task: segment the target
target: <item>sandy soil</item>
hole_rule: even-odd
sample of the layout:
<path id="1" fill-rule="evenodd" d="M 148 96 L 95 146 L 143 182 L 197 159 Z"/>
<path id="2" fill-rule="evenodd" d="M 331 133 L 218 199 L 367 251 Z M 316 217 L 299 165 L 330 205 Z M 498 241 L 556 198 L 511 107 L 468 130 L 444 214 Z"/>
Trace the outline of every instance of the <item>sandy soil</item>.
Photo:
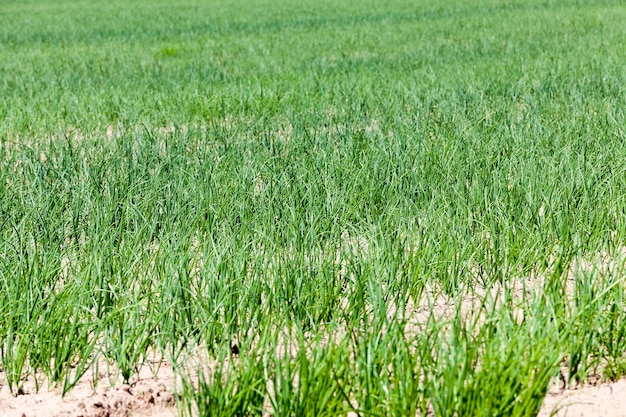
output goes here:
<path id="1" fill-rule="evenodd" d="M 545 400 L 541 411 L 537 417 L 549 417 L 553 416 L 564 417 L 626 417 L 626 378 L 614 383 L 605 383 L 594 386 L 587 385 L 576 389 L 558 390 L 554 390 L 549 393 Z"/>
<path id="2" fill-rule="evenodd" d="M 94 390 L 91 379 L 85 377 L 70 394 L 63 399 L 59 389 L 43 390 L 34 394 L 34 384 L 30 380 L 25 386 L 25 394 L 13 397 L 5 385 L 0 391 L 0 417 L 173 417 L 177 415 L 174 397 L 170 390 L 174 382 L 171 366 L 164 363 L 156 376 L 146 370 L 142 371 L 138 380 L 130 385 L 118 384 L 111 386 L 103 381 Z M 612 383 L 604 383 L 593 386 L 589 385 L 565 390 L 559 388 L 557 380 L 546 398 L 538 417 L 626 417 L 626 379 Z"/>
<path id="3" fill-rule="evenodd" d="M 46 390 L 45 387 L 35 394 L 34 380 L 25 381 L 24 394 L 13 397 L 5 385 L 0 391 L 0 417 L 146 417 L 150 416 L 161 417 L 176 417 L 175 399 L 170 390 L 174 382 L 172 369 L 169 364 L 163 363 L 156 376 L 149 369 L 143 369 L 136 380 L 130 385 L 120 383 L 112 385 L 106 376 L 102 375 L 98 385 L 94 390 L 92 378 L 84 377 L 70 393 L 62 398 L 60 389 L 54 388 Z M 0 371 L 0 378 L 4 377 Z"/>

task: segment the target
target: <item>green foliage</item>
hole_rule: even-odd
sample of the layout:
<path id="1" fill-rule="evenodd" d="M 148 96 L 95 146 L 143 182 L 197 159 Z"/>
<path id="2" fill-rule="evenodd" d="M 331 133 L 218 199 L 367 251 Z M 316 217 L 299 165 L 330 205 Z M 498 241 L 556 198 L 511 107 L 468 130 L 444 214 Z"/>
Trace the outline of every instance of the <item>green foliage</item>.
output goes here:
<path id="1" fill-rule="evenodd" d="M 36 1 L 4 1 L 0 9 L 0 293 L 0 353 L 2 382 L 18 395 L 27 376 L 61 385 L 65 394 L 103 356 L 131 382 L 152 350 L 172 361 L 182 381 L 177 397 L 183 413 L 198 415 L 427 415 L 532 415 L 537 413 L 551 380 L 565 364 L 570 385 L 600 371 L 613 380 L 625 375 L 626 323 L 622 253 L 626 236 L 626 95 L 625 6 L 618 0 L 504 2 L 497 0 L 427 1 L 234 1 Z M 188 352 L 205 350 L 210 367 L 189 370 Z"/>

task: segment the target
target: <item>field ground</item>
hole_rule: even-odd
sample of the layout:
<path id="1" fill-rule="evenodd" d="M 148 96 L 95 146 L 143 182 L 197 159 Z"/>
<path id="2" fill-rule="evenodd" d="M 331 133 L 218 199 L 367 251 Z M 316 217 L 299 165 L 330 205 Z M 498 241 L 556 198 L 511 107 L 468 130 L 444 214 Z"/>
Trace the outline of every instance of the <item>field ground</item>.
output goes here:
<path id="1" fill-rule="evenodd" d="M 156 375 L 144 371 L 131 386 L 118 383 L 112 387 L 108 386 L 93 389 L 87 377 L 66 397 L 62 398 L 58 390 L 35 393 L 13 397 L 6 389 L 0 393 L 0 409 L 3 417 L 48 417 L 57 416 L 70 417 L 74 416 L 95 417 L 106 415 L 110 417 L 124 417 L 128 415 L 136 417 L 169 417 L 177 415 L 172 403 L 173 397 L 168 387 L 172 385 L 173 378 L 171 368 L 165 366 Z M 538 414 L 539 417 L 586 417 L 590 416 L 621 417 L 626 409 L 626 380 L 615 382 L 606 382 L 595 385 L 589 385 L 573 388 L 562 389 L 555 380 Z"/>
<path id="2" fill-rule="evenodd" d="M 622 0 L 415 0 L 181 1 L 7 0 L 0 9 L 0 415 L 103 416 L 152 414 L 282 416 L 547 416 L 568 394 L 576 404 L 558 415 L 626 415 L 622 400 L 626 365 L 626 6 Z"/>
<path id="3" fill-rule="evenodd" d="M 70 417 L 74 416 L 95 417 L 106 415 L 110 417 L 125 417 L 129 415 L 135 417 L 170 417 L 176 415 L 176 409 L 170 404 L 171 393 L 164 389 L 165 384 L 171 383 L 171 375 L 168 371 L 154 379 L 151 374 L 135 382 L 132 387 L 121 385 L 114 388 L 101 388 L 95 392 L 86 381 L 86 387 L 77 387 L 68 397 L 62 398 L 58 391 L 46 392 L 14 397 L 8 392 L 0 392 L 0 407 L 3 417 Z M 615 383 L 608 382 L 593 386 L 586 386 L 561 390 L 555 385 L 550 391 L 538 414 L 539 417 L 586 417 L 591 416 L 614 417 L 622 417 L 626 408 L 626 381 L 622 380 Z"/>

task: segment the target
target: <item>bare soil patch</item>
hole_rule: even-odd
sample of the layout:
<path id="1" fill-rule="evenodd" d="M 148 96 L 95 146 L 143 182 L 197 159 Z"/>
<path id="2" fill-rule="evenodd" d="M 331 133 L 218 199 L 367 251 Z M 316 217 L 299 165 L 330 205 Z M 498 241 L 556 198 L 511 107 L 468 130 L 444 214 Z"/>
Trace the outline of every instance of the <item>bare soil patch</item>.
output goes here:
<path id="1" fill-rule="evenodd" d="M 175 398 L 171 391 L 174 382 L 174 378 L 171 366 L 164 361 L 155 375 L 150 369 L 143 369 L 131 384 L 124 384 L 120 382 L 112 384 L 108 378 L 102 375 L 98 385 L 94 388 L 94 378 L 86 374 L 70 393 L 62 397 L 60 388 L 41 389 L 36 393 L 34 380 L 26 381 L 22 394 L 15 396 L 11 394 L 7 386 L 3 386 L 0 390 L 0 417 L 145 417 L 149 416 L 162 417 L 172 417 L 177 415 L 175 404 Z M 0 378 L 4 377 L 0 371 Z"/>
<path id="2" fill-rule="evenodd" d="M 585 385 L 580 387 L 562 390 L 557 388 L 550 391 L 545 400 L 538 417 L 622 417 L 626 416 L 626 378 L 613 383 L 604 383 L 596 385 Z"/>
<path id="3" fill-rule="evenodd" d="M 131 385 L 119 384 L 112 386 L 101 381 L 100 386 L 94 389 L 92 378 L 85 377 L 70 394 L 63 399 L 58 389 L 42 390 L 38 393 L 30 393 L 28 389 L 34 390 L 34 386 L 27 386 L 25 394 L 13 397 L 6 386 L 0 390 L 0 417 L 174 417 L 178 415 L 175 405 L 174 396 L 169 389 L 174 383 L 171 367 L 164 363 L 156 376 L 143 374 Z M 626 379 L 611 383 L 604 383 L 593 386 L 589 385 L 568 389 L 560 389 L 558 380 L 548 394 L 538 417 L 626 417 Z"/>

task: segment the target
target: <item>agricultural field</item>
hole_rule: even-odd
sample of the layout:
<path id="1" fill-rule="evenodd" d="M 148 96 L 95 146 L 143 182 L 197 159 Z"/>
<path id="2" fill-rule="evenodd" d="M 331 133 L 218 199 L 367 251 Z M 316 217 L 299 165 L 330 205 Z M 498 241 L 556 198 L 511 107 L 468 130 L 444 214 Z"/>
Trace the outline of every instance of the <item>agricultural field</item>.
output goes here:
<path id="1" fill-rule="evenodd" d="M 282 0 L 108 0 L 0 0 L 0 417 L 39 416 L 506 416 L 565 415 L 569 404 L 586 402 L 567 395 L 605 388 L 613 393 L 579 414 L 626 416 L 626 404 L 610 403 L 626 396 L 626 53 L 626 3 L 622 0 Z"/>

